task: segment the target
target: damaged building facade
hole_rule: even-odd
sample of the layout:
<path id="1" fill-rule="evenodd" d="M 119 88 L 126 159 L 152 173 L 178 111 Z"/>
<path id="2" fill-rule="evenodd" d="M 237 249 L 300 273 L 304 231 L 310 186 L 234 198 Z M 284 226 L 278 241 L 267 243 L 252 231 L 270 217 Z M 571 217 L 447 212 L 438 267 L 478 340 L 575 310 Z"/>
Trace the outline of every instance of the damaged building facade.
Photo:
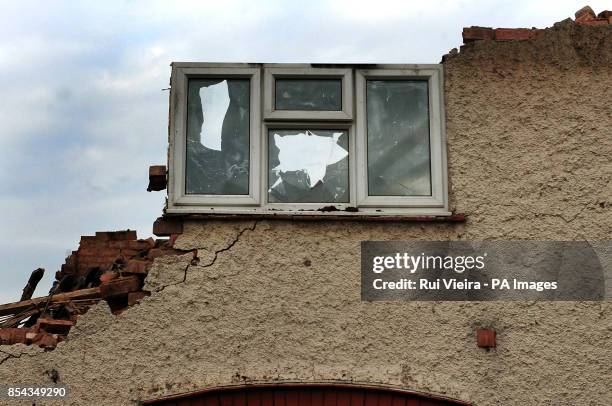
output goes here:
<path id="1" fill-rule="evenodd" d="M 321 405 L 443 404 L 608 405 L 612 402 L 612 307 L 609 301 L 575 302 L 524 301 L 506 302 L 367 302 L 360 298 L 360 241 L 417 240 L 609 240 L 612 229 L 612 97 L 612 14 L 585 9 L 547 29 L 464 28 L 464 45 L 444 56 L 441 65 L 263 65 L 173 64 L 168 167 L 151 167 L 149 190 L 168 190 L 168 206 L 153 228 L 158 239 L 139 240 L 133 231 L 109 232 L 82 237 L 80 246 L 66 261 L 49 296 L 0 306 L 0 382 L 18 385 L 66 385 L 69 398 L 40 404 L 110 404 Z"/>

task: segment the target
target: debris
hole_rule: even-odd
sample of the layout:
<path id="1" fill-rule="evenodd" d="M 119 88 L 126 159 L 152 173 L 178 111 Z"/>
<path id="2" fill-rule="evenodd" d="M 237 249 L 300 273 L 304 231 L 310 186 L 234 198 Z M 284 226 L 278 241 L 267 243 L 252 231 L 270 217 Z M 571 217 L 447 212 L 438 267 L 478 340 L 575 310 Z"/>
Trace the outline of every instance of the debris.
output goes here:
<path id="1" fill-rule="evenodd" d="M 31 298 L 37 284 L 45 273 L 42 268 L 35 270 L 30 277 L 19 302 L 0 305 L 0 344 L 13 344 L 18 343 L 38 345 L 47 349 L 53 349 L 59 341 L 64 340 L 81 315 L 97 302 L 106 301 L 113 314 L 119 314 L 151 293 L 142 290 L 143 282 L 154 259 L 166 255 L 176 255 L 185 253 L 172 247 L 173 240 L 149 238 L 145 240 L 139 240 L 135 231 L 131 230 L 110 232 L 98 232 L 93 236 L 82 236 L 79 247 L 67 257 L 65 263 L 55 275 L 55 281 L 48 296 Z M 182 223 L 169 222 L 173 231 L 182 231 Z M 194 253 L 195 262 L 198 253 Z M 179 234 L 173 233 L 174 239 Z"/>
<path id="2" fill-rule="evenodd" d="M 45 296 L 18 302 L 0 305 L 0 316 L 13 314 L 33 308 L 41 307 L 49 298 Z M 71 292 L 57 294 L 50 297 L 50 302 L 65 302 L 77 299 L 100 299 L 100 287 L 95 288 L 83 289 Z"/>
<path id="3" fill-rule="evenodd" d="M 320 208 L 318 211 L 325 212 L 339 211 L 335 206 L 331 205 L 327 206 L 325 206 Z"/>
<path id="4" fill-rule="evenodd" d="M 100 294 L 101 298 L 106 299 L 118 296 L 125 296 L 129 293 L 138 291 L 141 287 L 142 283 L 139 277 L 135 276 L 130 276 L 124 277 L 117 278 L 107 282 L 100 285 Z"/>
<path id="5" fill-rule="evenodd" d="M 112 271 L 106 271 L 108 272 L 104 272 L 99 278 L 101 283 L 105 283 L 110 281 L 118 277 L 118 275 L 116 272 Z"/>
<path id="6" fill-rule="evenodd" d="M 595 13 L 590 6 L 588 6 L 588 5 L 575 12 L 575 20 L 578 22 L 587 21 L 592 20 L 596 18 L 596 14 Z"/>
<path id="7" fill-rule="evenodd" d="M 37 322 L 37 327 L 39 331 L 43 331 L 48 333 L 57 334 L 67 335 L 74 323 L 69 320 L 60 320 L 49 318 L 39 318 Z"/>

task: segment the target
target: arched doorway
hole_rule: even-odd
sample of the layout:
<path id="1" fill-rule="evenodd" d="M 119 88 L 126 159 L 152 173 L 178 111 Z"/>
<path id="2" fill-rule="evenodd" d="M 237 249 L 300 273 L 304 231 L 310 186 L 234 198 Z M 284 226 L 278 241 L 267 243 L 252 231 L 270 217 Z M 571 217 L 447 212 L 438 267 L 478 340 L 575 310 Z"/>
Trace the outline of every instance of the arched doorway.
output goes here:
<path id="1" fill-rule="evenodd" d="M 436 406 L 471 405 L 469 403 L 438 396 L 383 386 L 336 383 L 272 383 L 268 384 L 254 384 L 208 388 L 204 390 L 160 398 L 143 402 L 144 405 L 182 406 Z"/>

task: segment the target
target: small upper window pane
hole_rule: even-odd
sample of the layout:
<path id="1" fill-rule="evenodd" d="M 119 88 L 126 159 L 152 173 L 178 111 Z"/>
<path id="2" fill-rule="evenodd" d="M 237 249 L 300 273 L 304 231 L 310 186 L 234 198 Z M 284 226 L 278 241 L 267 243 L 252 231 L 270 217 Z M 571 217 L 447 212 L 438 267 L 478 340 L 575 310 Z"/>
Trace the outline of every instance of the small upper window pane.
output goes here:
<path id="1" fill-rule="evenodd" d="M 429 130 L 428 82 L 421 80 L 368 80 L 366 97 L 367 119 L 367 148 L 368 196 L 431 196 L 431 182 Z"/>
<path id="2" fill-rule="evenodd" d="M 342 79 L 296 79 L 276 78 L 275 83 L 275 109 L 280 110 L 319 111 L 342 111 Z"/>
<path id="3" fill-rule="evenodd" d="M 221 195 L 249 195 L 249 134 L 250 110 L 249 79 L 190 79 L 188 87 L 187 114 L 186 177 L 186 194 Z"/>
<path id="4" fill-rule="evenodd" d="M 344 130 L 297 129 L 287 130 L 270 129 L 268 135 L 269 139 L 268 166 L 268 202 L 273 203 L 342 203 L 349 202 L 349 192 L 348 131 Z"/>

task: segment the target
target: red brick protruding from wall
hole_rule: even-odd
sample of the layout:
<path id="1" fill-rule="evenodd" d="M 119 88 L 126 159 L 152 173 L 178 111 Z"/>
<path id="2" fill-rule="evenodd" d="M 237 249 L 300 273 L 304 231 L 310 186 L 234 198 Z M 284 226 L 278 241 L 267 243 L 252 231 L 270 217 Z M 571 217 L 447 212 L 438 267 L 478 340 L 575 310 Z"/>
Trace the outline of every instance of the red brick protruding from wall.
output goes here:
<path id="1" fill-rule="evenodd" d="M 480 328 L 476 330 L 477 345 L 478 347 L 487 349 L 496 348 L 496 333 L 494 329 L 488 328 Z"/>
<path id="2" fill-rule="evenodd" d="M 474 41 L 485 40 L 494 40 L 494 32 L 492 28 L 488 27 L 483 27 L 474 26 L 470 27 L 463 28 L 462 34 L 463 40 L 466 44 Z"/>
<path id="3" fill-rule="evenodd" d="M 497 28 L 474 26 L 463 28 L 462 36 L 464 44 L 467 45 L 480 41 L 523 41 L 532 39 L 544 31 L 543 29 L 531 28 Z M 582 25 L 607 25 L 612 24 L 612 11 L 602 11 L 597 15 L 588 5 L 575 12 L 575 23 Z"/>
<path id="4" fill-rule="evenodd" d="M 168 237 L 174 235 L 183 233 L 183 223 L 182 219 L 178 218 L 168 218 L 160 217 L 155 220 L 153 227 L 153 234 L 160 237 Z"/>
<path id="5" fill-rule="evenodd" d="M 167 185 L 167 170 L 165 165 L 155 165 L 149 167 L 149 183 L 147 189 L 148 192 L 155 191 L 161 191 L 166 189 Z"/>
<path id="6" fill-rule="evenodd" d="M 527 40 L 532 38 L 543 32 L 543 29 L 539 29 L 515 28 L 498 28 L 494 30 L 494 34 L 495 40 L 500 41 L 508 41 Z"/>

